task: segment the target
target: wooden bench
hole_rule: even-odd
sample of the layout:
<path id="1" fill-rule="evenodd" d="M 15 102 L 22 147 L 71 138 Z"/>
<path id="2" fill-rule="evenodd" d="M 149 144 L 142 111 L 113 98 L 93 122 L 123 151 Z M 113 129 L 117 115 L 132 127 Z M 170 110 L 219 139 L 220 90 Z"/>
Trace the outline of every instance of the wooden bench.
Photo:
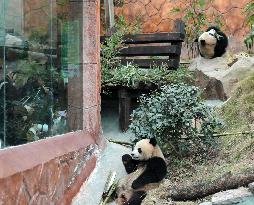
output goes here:
<path id="1" fill-rule="evenodd" d="M 119 55 L 121 58 L 121 64 L 133 63 L 137 65 L 141 68 L 151 68 L 151 66 L 159 66 L 163 64 L 167 65 L 168 69 L 177 69 L 180 62 L 180 58 L 182 43 L 185 37 L 184 27 L 184 23 L 180 20 L 175 20 L 174 25 L 174 32 L 153 33 L 137 34 L 131 35 L 127 35 L 123 37 L 123 48 L 120 50 Z M 115 87 L 111 87 L 110 89 L 117 90 L 118 94 L 119 106 L 119 126 L 122 131 L 127 131 L 130 121 L 130 114 L 132 110 L 132 99 L 139 97 L 142 93 L 146 93 L 153 89 L 153 88 L 145 86 L 141 86 L 135 89 L 124 86 L 119 86 Z"/>

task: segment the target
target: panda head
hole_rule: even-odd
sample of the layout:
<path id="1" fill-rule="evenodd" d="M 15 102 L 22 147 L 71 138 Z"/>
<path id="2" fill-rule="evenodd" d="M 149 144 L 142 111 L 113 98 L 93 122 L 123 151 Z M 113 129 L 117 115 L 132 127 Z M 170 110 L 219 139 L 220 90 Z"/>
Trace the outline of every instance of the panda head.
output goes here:
<path id="1" fill-rule="evenodd" d="M 221 57 L 226 51 L 226 49 L 228 45 L 228 39 L 226 35 L 216 27 L 210 27 L 203 33 L 202 33 L 196 41 L 198 42 L 198 48 L 201 56 L 205 58 L 212 59 L 210 58 Z"/>
<path id="2" fill-rule="evenodd" d="M 131 155 L 134 160 L 144 161 L 148 160 L 153 157 L 159 157 L 164 158 L 164 157 L 159 147 L 155 138 L 150 138 L 152 139 L 143 139 L 137 142 L 131 154 Z"/>

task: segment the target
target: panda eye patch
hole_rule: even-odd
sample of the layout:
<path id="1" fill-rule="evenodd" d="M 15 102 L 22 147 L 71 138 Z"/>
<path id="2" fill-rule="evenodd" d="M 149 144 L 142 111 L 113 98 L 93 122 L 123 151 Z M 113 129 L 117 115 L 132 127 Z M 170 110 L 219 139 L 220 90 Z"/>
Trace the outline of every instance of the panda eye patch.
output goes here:
<path id="1" fill-rule="evenodd" d="M 138 152 L 141 153 L 142 153 L 142 152 L 141 148 L 138 148 Z"/>

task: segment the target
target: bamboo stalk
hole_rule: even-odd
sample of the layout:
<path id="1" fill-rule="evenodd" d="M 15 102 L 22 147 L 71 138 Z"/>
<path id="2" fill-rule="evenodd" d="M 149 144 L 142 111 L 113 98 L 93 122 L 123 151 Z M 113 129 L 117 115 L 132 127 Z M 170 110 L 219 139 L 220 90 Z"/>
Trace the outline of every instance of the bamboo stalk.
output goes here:
<path id="1" fill-rule="evenodd" d="M 100 204 L 101 205 L 106 205 L 109 199 L 113 193 L 117 186 L 118 182 L 114 182 L 111 187 L 108 193 L 105 198 Z"/>
<path id="2" fill-rule="evenodd" d="M 116 188 L 116 187 L 118 183 L 118 181 L 116 181 L 116 172 L 114 171 L 115 172 L 110 171 L 107 178 L 104 188 L 101 199 L 99 205 L 105 205 Z"/>
<path id="3" fill-rule="evenodd" d="M 216 133 L 218 134 L 214 133 L 213 136 L 214 137 L 220 137 L 225 136 L 238 135 L 243 134 L 241 135 L 254 134 L 254 130 L 250 130 L 252 131 L 243 131 L 239 132 L 225 133 Z M 108 141 L 114 143 L 126 146 L 133 146 L 134 144 L 130 142 L 125 141 L 121 141 L 110 139 L 108 139 Z M 202 134 L 198 134 L 199 137 L 204 137 L 206 136 Z M 188 137 L 184 138 L 181 139 L 185 140 L 190 140 L 190 138 L 186 138 Z"/>
<path id="4" fill-rule="evenodd" d="M 254 131 L 240 131 L 242 132 L 228 133 L 223 133 L 217 134 L 213 134 L 213 137 L 219 137 L 224 136 L 237 135 L 242 134 L 243 135 L 250 134 L 254 134 Z M 198 136 L 204 137 L 206 135 L 200 134 Z"/>
<path id="5" fill-rule="evenodd" d="M 108 139 L 108 141 L 114 143 L 126 146 L 133 146 L 134 144 L 130 142 L 125 141 L 121 141 L 110 139 Z"/>

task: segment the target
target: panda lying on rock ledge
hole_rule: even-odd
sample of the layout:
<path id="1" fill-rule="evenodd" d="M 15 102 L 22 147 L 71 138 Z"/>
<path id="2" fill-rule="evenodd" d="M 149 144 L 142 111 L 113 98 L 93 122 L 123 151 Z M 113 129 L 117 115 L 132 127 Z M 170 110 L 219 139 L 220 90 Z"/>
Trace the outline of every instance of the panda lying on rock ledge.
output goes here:
<path id="1" fill-rule="evenodd" d="M 198 42 L 198 49 L 201 56 L 205 58 L 210 59 L 218 57 L 221 57 L 226 51 L 226 49 L 228 45 L 228 39 L 227 37 L 219 28 L 215 27 L 209 27 L 205 32 L 200 35 L 198 39 L 195 40 L 195 42 Z"/>
<path id="2" fill-rule="evenodd" d="M 132 155 L 126 154 L 122 156 L 122 161 L 128 175 L 120 180 L 116 189 L 116 203 L 119 205 L 140 205 L 145 197 L 147 191 L 157 187 L 165 177 L 167 172 L 167 168 L 164 157 L 160 148 L 157 143 L 155 138 L 150 139 L 143 139 L 137 142 L 131 154 Z"/>

